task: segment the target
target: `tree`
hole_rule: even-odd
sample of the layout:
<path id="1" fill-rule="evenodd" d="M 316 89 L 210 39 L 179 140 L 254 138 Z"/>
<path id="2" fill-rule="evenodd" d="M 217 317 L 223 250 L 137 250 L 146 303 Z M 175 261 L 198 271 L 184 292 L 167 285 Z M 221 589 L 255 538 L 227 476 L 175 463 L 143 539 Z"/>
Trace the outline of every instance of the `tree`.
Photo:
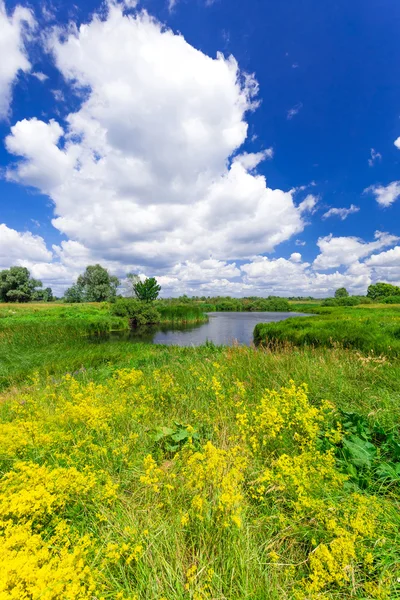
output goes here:
<path id="1" fill-rule="evenodd" d="M 67 303 L 78 303 L 83 302 L 83 297 L 82 290 L 75 284 L 66 290 L 64 294 L 64 301 Z"/>
<path id="2" fill-rule="evenodd" d="M 107 270 L 99 264 L 87 266 L 85 272 L 78 277 L 77 283 L 66 291 L 64 297 L 67 302 L 94 302 L 111 301 L 115 299 L 117 287 L 119 286 L 119 281 L 117 277 L 111 276 Z"/>
<path id="3" fill-rule="evenodd" d="M 349 294 L 346 288 L 343 287 L 338 289 L 335 292 L 335 297 L 336 299 L 345 298 L 349 297 Z"/>
<path id="4" fill-rule="evenodd" d="M 53 301 L 54 299 L 53 293 L 51 288 L 50 287 L 46 287 L 44 291 L 44 301 L 49 302 Z"/>
<path id="5" fill-rule="evenodd" d="M 25 267 L 13 266 L 6 270 L 2 270 L 0 273 L 0 302 L 26 302 L 31 301 L 37 287 L 41 287 L 42 283 L 38 280 L 31 278 L 29 270 Z"/>
<path id="6" fill-rule="evenodd" d="M 367 293 L 367 297 L 371 298 L 371 300 L 375 300 L 380 298 L 384 298 L 389 296 L 393 296 L 400 295 L 400 287 L 391 284 L 380 282 L 369 286 Z"/>
<path id="7" fill-rule="evenodd" d="M 133 287 L 135 294 L 138 299 L 142 301 L 149 302 L 154 301 L 158 296 L 161 289 L 161 285 L 158 285 L 157 280 L 153 277 L 151 278 L 146 278 L 144 282 L 140 281 L 140 280 L 135 283 Z"/>
<path id="8" fill-rule="evenodd" d="M 54 297 L 53 296 L 52 290 L 50 287 L 46 287 L 48 288 L 36 290 L 33 294 L 32 299 L 34 301 L 38 301 L 49 302 L 53 301 Z"/>

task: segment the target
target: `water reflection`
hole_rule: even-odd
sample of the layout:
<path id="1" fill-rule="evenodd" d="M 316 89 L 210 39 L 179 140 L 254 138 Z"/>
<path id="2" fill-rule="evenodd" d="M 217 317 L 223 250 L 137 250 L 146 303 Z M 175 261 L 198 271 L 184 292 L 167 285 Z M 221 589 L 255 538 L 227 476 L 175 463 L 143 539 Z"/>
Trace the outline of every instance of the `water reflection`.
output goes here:
<path id="1" fill-rule="evenodd" d="M 208 314 L 209 322 L 196 325 L 166 326 L 152 326 L 130 331 L 114 332 L 103 334 L 97 338 L 98 341 L 107 340 L 107 341 L 118 340 L 180 346 L 198 346 L 210 342 L 219 345 L 230 345 L 237 343 L 244 345 L 251 345 L 253 341 L 253 331 L 256 324 L 263 322 L 277 322 L 289 318 L 301 316 L 311 316 L 302 313 L 288 312 L 214 312 Z"/>

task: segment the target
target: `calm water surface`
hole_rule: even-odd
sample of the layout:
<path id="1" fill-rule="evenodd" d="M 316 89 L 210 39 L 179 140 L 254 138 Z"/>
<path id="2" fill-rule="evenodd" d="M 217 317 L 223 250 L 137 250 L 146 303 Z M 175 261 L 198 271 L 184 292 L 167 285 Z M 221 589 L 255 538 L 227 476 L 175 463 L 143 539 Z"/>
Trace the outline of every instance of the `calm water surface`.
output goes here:
<path id="1" fill-rule="evenodd" d="M 208 312 L 209 322 L 197 325 L 173 327 L 169 326 L 162 327 L 160 326 L 148 328 L 138 331 L 134 330 L 130 332 L 113 332 L 100 337 L 103 339 L 130 340 L 134 342 L 145 342 L 157 344 L 185 346 L 200 346 L 208 341 L 218 345 L 230 345 L 237 343 L 250 346 L 253 341 L 253 331 L 256 324 L 264 322 L 278 322 L 292 317 L 305 316 L 311 316 L 302 313 L 286 312 Z"/>

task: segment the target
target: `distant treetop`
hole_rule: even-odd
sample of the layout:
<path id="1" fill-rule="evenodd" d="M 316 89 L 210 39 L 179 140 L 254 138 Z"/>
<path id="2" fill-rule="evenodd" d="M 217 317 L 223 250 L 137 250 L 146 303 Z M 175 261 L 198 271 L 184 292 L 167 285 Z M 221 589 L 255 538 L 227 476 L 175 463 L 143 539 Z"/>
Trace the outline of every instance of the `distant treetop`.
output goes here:
<path id="1" fill-rule="evenodd" d="M 76 284 L 65 291 L 64 298 L 65 302 L 97 302 L 110 301 L 115 300 L 117 288 L 119 284 L 118 278 L 109 274 L 108 270 L 103 267 L 99 264 L 87 266 L 84 273 L 78 277 Z"/>
<path id="2" fill-rule="evenodd" d="M 52 299 L 52 292 L 50 287 L 45 290 L 37 290 L 42 287 L 42 282 L 31 277 L 29 270 L 25 267 L 17 266 L 13 266 L 8 269 L 0 271 L 0 302 L 28 302 L 34 300 L 43 300 L 48 301 Z"/>

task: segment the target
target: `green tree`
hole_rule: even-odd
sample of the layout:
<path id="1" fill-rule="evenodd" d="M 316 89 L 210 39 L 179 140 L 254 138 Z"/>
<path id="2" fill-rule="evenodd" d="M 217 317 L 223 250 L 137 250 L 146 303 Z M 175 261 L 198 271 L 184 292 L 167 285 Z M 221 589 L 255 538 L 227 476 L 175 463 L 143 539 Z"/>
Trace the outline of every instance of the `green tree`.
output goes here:
<path id="1" fill-rule="evenodd" d="M 344 298 L 348 298 L 349 296 L 349 294 L 346 288 L 344 287 L 340 288 L 335 291 L 335 298 L 337 299 Z"/>
<path id="2" fill-rule="evenodd" d="M 389 284 L 388 283 L 379 282 L 368 287 L 367 296 L 373 300 L 376 300 L 380 298 L 384 298 L 389 296 L 393 296 L 400 295 L 400 287 Z"/>
<path id="3" fill-rule="evenodd" d="M 32 299 L 36 289 L 37 288 L 42 286 L 41 282 L 31 277 L 29 270 L 25 267 L 14 266 L 0 272 L 0 302 L 28 302 Z"/>
<path id="4" fill-rule="evenodd" d="M 138 299 L 142 301 L 149 302 L 154 301 L 158 296 L 161 289 L 161 285 L 158 285 L 157 280 L 153 277 L 151 278 L 146 278 L 143 282 L 139 280 L 133 285 L 135 295 Z"/>
<path id="5" fill-rule="evenodd" d="M 36 290 L 33 294 L 32 299 L 33 301 L 37 301 L 50 302 L 54 299 L 53 295 L 52 290 L 50 287 L 46 287 L 48 288 Z"/>
<path id="6" fill-rule="evenodd" d="M 51 288 L 50 287 L 46 287 L 44 291 L 44 301 L 49 302 L 53 301 L 54 299 L 53 293 Z"/>
<path id="7" fill-rule="evenodd" d="M 79 303 L 84 301 L 83 296 L 82 290 L 75 284 L 66 290 L 64 294 L 64 301 L 67 303 Z"/>
<path id="8" fill-rule="evenodd" d="M 77 283 L 66 291 L 64 298 L 66 302 L 95 302 L 110 301 L 115 300 L 117 288 L 119 284 L 118 278 L 109 274 L 108 270 L 103 267 L 99 264 L 87 266 L 84 273 L 78 277 Z"/>

